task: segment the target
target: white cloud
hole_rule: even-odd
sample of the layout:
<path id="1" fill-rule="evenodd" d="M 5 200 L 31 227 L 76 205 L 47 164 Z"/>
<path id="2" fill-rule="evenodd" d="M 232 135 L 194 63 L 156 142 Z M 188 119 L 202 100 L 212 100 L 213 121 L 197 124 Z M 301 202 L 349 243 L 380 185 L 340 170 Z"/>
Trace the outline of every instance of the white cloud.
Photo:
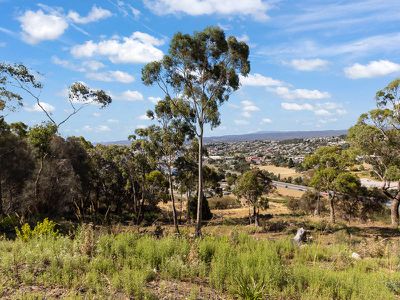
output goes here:
<path id="1" fill-rule="evenodd" d="M 105 65 L 101 62 L 94 60 L 89 60 L 91 61 L 86 61 L 81 64 L 86 68 L 92 71 L 96 71 L 105 67 Z"/>
<path id="2" fill-rule="evenodd" d="M 74 57 L 79 58 L 98 56 L 106 56 L 112 63 L 147 63 L 156 60 L 160 60 L 163 56 L 163 52 L 156 47 L 161 45 L 165 42 L 148 34 L 136 31 L 129 37 L 113 37 L 108 40 L 104 40 L 97 43 L 90 40 L 83 44 L 72 47 L 71 53 Z"/>
<path id="3" fill-rule="evenodd" d="M 100 117 L 101 115 L 101 113 L 95 112 L 92 114 L 94 117 Z"/>
<path id="4" fill-rule="evenodd" d="M 34 105 L 26 107 L 24 107 L 25 110 L 29 112 L 43 112 L 43 111 L 39 105 L 37 104 L 39 103 L 35 103 Z M 48 103 L 44 102 L 39 102 L 42 107 L 49 113 L 51 113 L 55 111 L 55 107 L 52 105 Z"/>
<path id="5" fill-rule="evenodd" d="M 237 125 L 248 125 L 249 123 L 249 121 L 245 120 L 234 120 L 234 123 Z"/>
<path id="6" fill-rule="evenodd" d="M 150 120 L 150 118 L 145 114 L 138 116 L 138 119 L 141 120 Z"/>
<path id="7" fill-rule="evenodd" d="M 52 56 L 51 61 L 55 64 L 63 67 L 64 68 L 78 72 L 97 71 L 100 69 L 105 67 L 106 66 L 102 63 L 98 61 L 92 60 L 83 62 L 78 65 L 68 60 L 60 59 L 60 58 L 56 56 Z"/>
<path id="8" fill-rule="evenodd" d="M 319 59 L 294 59 L 289 62 L 289 65 L 298 70 L 303 71 L 310 71 L 321 70 L 325 68 L 328 64 L 329 62 L 325 60 Z"/>
<path id="9" fill-rule="evenodd" d="M 219 0 L 184 0 L 186 1 L 178 0 L 144 0 L 145 5 L 155 13 L 159 15 L 173 14 L 177 14 L 181 13 L 193 16 L 208 15 L 217 14 L 215 15 L 229 16 L 249 16 L 259 21 L 264 21 L 268 19 L 267 11 L 271 7 L 264 0 L 240 0 L 242 1 L 234 0 L 227 0 L 223 1 Z"/>
<path id="10" fill-rule="evenodd" d="M 85 24 L 98 21 L 109 17 L 113 14 L 110 11 L 94 5 L 91 9 L 87 16 L 85 17 L 80 16 L 77 12 L 73 11 L 69 11 L 67 17 L 73 21 L 74 23 L 81 24 Z"/>
<path id="11" fill-rule="evenodd" d="M 286 87 L 277 87 L 275 90 L 276 94 L 285 99 L 291 100 L 298 99 L 305 99 L 316 100 L 329 98 L 332 96 L 327 92 L 322 92 L 318 90 L 298 89 L 292 89 L 292 90 Z"/>
<path id="12" fill-rule="evenodd" d="M 111 131 L 111 128 L 109 126 L 105 125 L 99 125 L 95 127 L 93 127 L 89 125 L 86 125 L 82 127 L 83 132 L 84 131 L 91 132 L 95 131 L 96 132 L 107 132 Z"/>
<path id="13" fill-rule="evenodd" d="M 344 69 L 344 72 L 347 77 L 353 79 L 365 78 L 369 78 L 383 76 L 393 73 L 400 72 L 400 64 L 395 63 L 387 60 L 380 60 L 376 61 L 372 61 L 365 65 L 360 64 L 356 63 L 351 66 Z"/>
<path id="14" fill-rule="evenodd" d="M 249 36 L 247 34 L 243 34 L 241 35 L 236 37 L 238 41 L 240 41 L 248 43 L 250 40 Z"/>
<path id="15" fill-rule="evenodd" d="M 285 84 L 282 81 L 274 79 L 270 77 L 267 77 L 257 73 L 253 74 L 249 74 L 247 77 L 241 76 L 240 77 L 240 81 L 243 86 L 255 86 L 266 87 L 281 86 Z"/>
<path id="16" fill-rule="evenodd" d="M 113 82 L 130 83 L 134 81 L 135 79 L 133 76 L 125 72 L 121 71 L 109 71 L 105 72 L 90 72 L 86 74 L 86 77 L 92 80 L 94 80 L 106 82 Z"/>
<path id="17" fill-rule="evenodd" d="M 152 96 L 148 97 L 148 100 L 153 103 L 156 104 L 161 100 L 161 97 L 155 97 Z"/>
<path id="18" fill-rule="evenodd" d="M 23 15 L 18 18 L 22 30 L 22 34 L 23 40 L 30 44 L 36 44 L 42 41 L 49 40 L 54 40 L 60 37 L 68 27 L 68 24 L 62 16 L 55 14 L 47 14 L 40 10 L 36 11 L 28 10 Z"/>
<path id="19" fill-rule="evenodd" d="M 268 124 L 272 123 L 272 120 L 269 118 L 263 118 L 260 123 L 263 124 Z"/>
<path id="20" fill-rule="evenodd" d="M 250 118 L 252 116 L 252 112 L 253 113 L 260 110 L 260 108 L 256 106 L 253 102 L 248 100 L 243 100 L 245 101 L 241 101 L 242 109 L 242 116 L 246 118 Z"/>
<path id="21" fill-rule="evenodd" d="M 320 116 L 343 115 L 347 113 L 347 111 L 343 108 L 341 104 L 332 102 L 319 103 L 315 104 L 303 103 L 304 104 L 295 103 L 291 103 L 283 102 L 282 104 L 281 102 L 281 106 L 284 110 L 297 111 L 310 111 L 314 113 L 315 115 Z"/>
<path id="22" fill-rule="evenodd" d="M 113 97 L 114 98 L 120 100 L 128 101 L 132 102 L 139 101 L 143 101 L 144 99 L 143 95 L 138 91 L 131 90 L 127 90 L 118 95 Z"/>
<path id="23" fill-rule="evenodd" d="M 286 110 L 290 110 L 297 111 L 307 110 L 311 111 L 313 110 L 313 106 L 310 104 L 305 103 L 303 104 L 293 103 L 289 103 L 283 102 L 282 104 L 281 102 L 281 107 Z"/>
<path id="24" fill-rule="evenodd" d="M 147 126 L 143 124 L 140 124 L 136 126 L 136 129 L 143 129 L 147 127 Z"/>

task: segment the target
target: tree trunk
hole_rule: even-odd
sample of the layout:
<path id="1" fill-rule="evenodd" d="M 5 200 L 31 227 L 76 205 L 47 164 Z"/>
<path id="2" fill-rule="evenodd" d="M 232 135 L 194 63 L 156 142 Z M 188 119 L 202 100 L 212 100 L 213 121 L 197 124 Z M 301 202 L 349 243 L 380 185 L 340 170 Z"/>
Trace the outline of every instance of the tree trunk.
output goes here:
<path id="1" fill-rule="evenodd" d="M 37 204 L 39 201 L 39 183 L 42 171 L 43 171 L 44 160 L 47 155 L 46 153 L 45 155 L 41 157 L 40 166 L 40 168 L 35 180 L 35 198 Z"/>
<path id="2" fill-rule="evenodd" d="M 197 212 L 197 216 L 196 225 L 195 236 L 199 237 L 200 235 L 201 237 L 202 216 L 202 211 L 203 189 L 203 126 L 201 123 L 200 128 L 199 144 L 198 155 L 198 191 Z"/>
<path id="3" fill-rule="evenodd" d="M 315 217 L 316 215 L 320 215 L 320 193 L 321 192 L 317 191 L 317 199 L 316 206 L 314 212 Z"/>
<path id="4" fill-rule="evenodd" d="M 0 216 L 3 215 L 3 204 L 2 189 L 2 180 L 0 176 Z"/>
<path id="5" fill-rule="evenodd" d="M 172 202 L 173 214 L 173 220 L 176 233 L 179 234 L 179 230 L 177 217 L 177 213 L 175 205 L 175 200 L 173 186 L 173 181 L 172 176 L 171 167 L 169 167 L 169 174 L 168 172 L 170 191 L 170 198 Z"/>
<path id="6" fill-rule="evenodd" d="M 258 212 L 255 205 L 253 205 L 253 212 L 254 224 L 257 228 L 259 226 L 258 217 Z"/>
<path id="7" fill-rule="evenodd" d="M 183 193 L 181 189 L 180 192 L 180 210 L 179 221 L 182 222 L 183 208 Z"/>
<path id="8" fill-rule="evenodd" d="M 397 227 L 399 224 L 399 207 L 400 203 L 399 199 L 400 197 L 400 193 L 398 193 L 395 198 L 393 198 L 391 205 L 391 223 L 393 227 Z"/>
<path id="9" fill-rule="evenodd" d="M 329 195 L 329 199 L 330 211 L 330 221 L 333 223 L 335 223 L 336 219 L 335 221 L 335 212 L 334 201 L 334 197 L 333 195 Z"/>
<path id="10" fill-rule="evenodd" d="M 190 203 L 191 193 L 190 189 L 188 189 L 187 196 L 187 201 L 186 210 L 187 208 L 186 215 L 186 221 L 187 223 L 191 223 L 190 212 Z"/>

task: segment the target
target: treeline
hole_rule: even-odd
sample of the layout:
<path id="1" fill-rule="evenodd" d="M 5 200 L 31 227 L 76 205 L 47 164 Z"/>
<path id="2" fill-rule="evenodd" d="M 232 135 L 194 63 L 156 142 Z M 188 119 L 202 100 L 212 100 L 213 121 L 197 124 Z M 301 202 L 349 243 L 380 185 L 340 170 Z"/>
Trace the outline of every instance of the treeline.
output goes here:
<path id="1" fill-rule="evenodd" d="M 165 156 L 157 156 L 145 139 L 137 137 L 133 141 L 131 146 L 105 145 L 93 145 L 82 137 L 69 137 L 65 139 L 57 134 L 55 126 L 50 123 L 29 127 L 21 122 L 8 124 L 0 118 L 0 215 L 16 215 L 27 222 L 33 218 L 41 219 L 47 217 L 89 222 L 106 223 L 112 220 L 129 221 L 139 224 L 145 221 L 151 222 L 160 216 L 157 204 L 161 201 L 169 201 L 172 193 L 176 192 L 193 201 L 188 201 L 188 215 L 182 217 L 186 220 L 195 219 L 197 187 L 197 142 L 181 148 L 172 165 L 174 181 L 170 187 L 168 172 L 164 165 Z M 225 176 L 208 167 L 204 167 L 205 185 L 211 192 L 220 193 L 219 181 Z M 203 213 L 205 219 L 210 218 L 210 213 L 205 200 L 205 209 Z"/>

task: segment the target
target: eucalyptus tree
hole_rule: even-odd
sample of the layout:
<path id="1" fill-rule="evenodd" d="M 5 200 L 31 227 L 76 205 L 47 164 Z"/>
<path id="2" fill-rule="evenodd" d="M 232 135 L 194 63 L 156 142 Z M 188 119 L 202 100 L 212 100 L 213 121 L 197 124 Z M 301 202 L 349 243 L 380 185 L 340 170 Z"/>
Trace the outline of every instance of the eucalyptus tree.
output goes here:
<path id="1" fill-rule="evenodd" d="M 156 104 L 154 111 L 148 111 L 147 113 L 148 117 L 158 122 L 160 126 L 153 125 L 143 129 L 136 130 L 136 134 L 141 138 L 146 138 L 148 141 L 147 145 L 152 148 L 153 153 L 155 153 L 158 158 L 158 163 L 162 169 L 166 171 L 169 185 L 169 193 L 172 204 L 173 216 L 173 220 L 176 232 L 179 233 L 178 221 L 177 214 L 174 191 L 174 182 L 173 169 L 178 156 L 182 154 L 183 146 L 187 138 L 191 136 L 191 133 L 189 128 L 180 115 L 174 115 L 171 100 L 167 98 Z"/>
<path id="2" fill-rule="evenodd" d="M 359 182 L 359 180 L 349 173 L 346 168 L 353 163 L 353 158 L 350 152 L 344 150 L 339 146 L 326 146 L 318 148 L 313 154 L 306 157 L 303 164 L 305 169 L 313 169 L 313 173 L 309 184 L 314 187 L 319 192 L 327 192 L 329 200 L 330 220 L 334 224 L 336 220 L 336 215 L 335 210 L 338 193 L 349 192 L 351 188 L 355 188 L 359 185 L 353 182 Z"/>
<path id="3" fill-rule="evenodd" d="M 31 178 L 35 163 L 31 150 L 25 139 L 20 137 L 17 132 L 13 131 L 13 124 L 7 124 L 4 120 L 0 120 L 0 216 L 4 213 L 10 213 L 11 211 L 15 211 L 16 206 L 18 206 L 20 201 L 17 197 L 22 193 L 25 183 L 25 182 Z"/>
<path id="4" fill-rule="evenodd" d="M 145 85 L 157 85 L 171 102 L 175 112 L 183 117 L 196 135 L 199 141 L 198 156 L 198 194 L 196 232 L 197 236 L 201 235 L 201 228 L 202 222 L 201 211 L 203 195 L 203 140 L 205 127 L 208 123 L 213 129 L 220 124 L 219 106 L 229 99 L 230 94 L 239 88 L 239 74 L 246 76 L 250 72 L 249 48 L 246 43 L 237 41 L 235 37 L 226 37 L 222 29 L 215 27 L 209 27 L 200 32 L 196 32 L 192 35 L 177 32 L 171 40 L 169 51 L 162 60 L 149 63 L 142 70 L 142 80 Z"/>
<path id="5" fill-rule="evenodd" d="M 54 117 L 51 112 L 47 110 L 41 99 L 41 94 L 43 89 L 43 85 L 38 79 L 40 75 L 31 71 L 29 68 L 22 64 L 14 64 L 0 63 L 0 111 L 5 109 L 14 110 L 19 106 L 23 106 L 23 97 L 19 92 L 25 93 L 34 99 L 37 105 L 44 113 L 50 123 L 55 126 L 57 132 L 61 125 L 67 122 L 71 117 L 75 115 L 85 107 L 90 104 L 98 104 L 102 108 L 108 106 L 112 101 L 111 97 L 104 91 L 92 89 L 81 82 L 75 82 L 69 87 L 68 96 L 68 101 L 70 109 L 65 117 L 58 121 Z"/>
<path id="6" fill-rule="evenodd" d="M 249 204 L 253 209 L 253 218 L 255 226 L 259 226 L 259 208 L 266 208 L 268 205 L 268 199 L 262 196 L 271 192 L 274 188 L 271 178 L 264 172 L 258 169 L 252 169 L 242 174 L 237 180 L 235 190 L 235 194 L 240 197 L 244 197 Z"/>
<path id="7" fill-rule="evenodd" d="M 374 175 L 383 182 L 381 189 L 384 193 L 391 201 L 391 221 L 393 226 L 399 226 L 400 188 L 400 79 L 396 79 L 390 83 L 383 89 L 378 91 L 375 98 L 377 108 L 361 115 L 357 123 L 349 130 L 348 139 L 353 149 L 357 151 L 365 162 L 371 165 Z M 393 181 L 397 182 L 397 187 L 390 186 Z"/>

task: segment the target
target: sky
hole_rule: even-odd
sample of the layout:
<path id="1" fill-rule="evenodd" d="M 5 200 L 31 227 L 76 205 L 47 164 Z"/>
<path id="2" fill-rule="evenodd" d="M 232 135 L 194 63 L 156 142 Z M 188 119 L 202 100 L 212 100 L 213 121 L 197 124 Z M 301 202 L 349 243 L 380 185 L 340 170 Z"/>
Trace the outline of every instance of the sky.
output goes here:
<path id="1" fill-rule="evenodd" d="M 40 96 L 41 101 L 55 120 L 62 120 L 70 110 L 67 98 L 68 87 L 75 81 L 83 82 L 91 87 L 105 90 L 112 96 L 113 102 L 109 107 L 102 109 L 95 105 L 88 105 L 59 129 L 64 136 L 82 136 L 94 142 L 124 140 L 138 128 L 152 124 L 145 114 L 163 94 L 157 87 L 146 87 L 141 82 L 141 69 L 146 63 L 160 59 L 167 53 L 170 40 L 175 32 L 192 33 L 208 26 L 220 26 L 228 36 L 233 35 L 250 46 L 251 73 L 241 80 L 241 87 L 221 108 L 221 125 L 213 130 L 207 129 L 206 135 L 210 136 L 267 131 L 346 129 L 353 125 L 360 114 L 375 107 L 374 94 L 400 75 L 400 1 L 396 0 L 319 0 L 240 0 L 132 0 L 62 1 L 0 0 L 0 60 L 10 63 L 22 63 L 38 73 L 44 87 Z M 47 120 L 29 95 L 24 95 L 24 106 L 17 111 L 8 113 L 5 119 L 10 122 L 22 121 L 31 126 Z"/>

